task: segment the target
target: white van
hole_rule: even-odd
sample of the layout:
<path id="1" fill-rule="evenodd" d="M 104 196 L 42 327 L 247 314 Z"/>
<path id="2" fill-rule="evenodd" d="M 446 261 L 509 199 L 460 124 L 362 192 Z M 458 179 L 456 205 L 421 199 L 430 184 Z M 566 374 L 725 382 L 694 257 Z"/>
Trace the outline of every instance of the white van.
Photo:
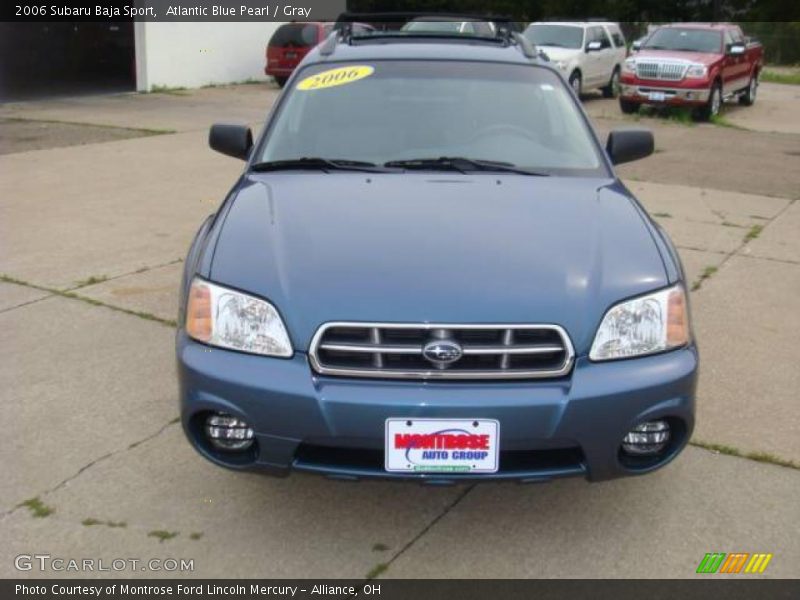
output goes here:
<path id="1" fill-rule="evenodd" d="M 544 52 L 566 77 L 576 94 L 599 87 L 605 97 L 617 97 L 621 67 L 627 55 L 626 41 L 618 24 L 609 22 L 537 22 L 529 25 L 524 34 L 526 38 Z"/>

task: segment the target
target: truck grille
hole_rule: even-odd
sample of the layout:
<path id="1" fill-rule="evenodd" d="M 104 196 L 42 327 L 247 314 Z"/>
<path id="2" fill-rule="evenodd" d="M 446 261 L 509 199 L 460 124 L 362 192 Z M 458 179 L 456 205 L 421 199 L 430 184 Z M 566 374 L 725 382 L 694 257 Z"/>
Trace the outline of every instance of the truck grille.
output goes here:
<path id="1" fill-rule="evenodd" d="M 569 372 L 574 358 L 573 348 L 566 332 L 558 325 L 475 325 L 335 322 L 322 325 L 313 338 L 309 352 L 309 358 L 313 369 L 320 374 L 356 377 L 407 379 L 527 379 L 563 376 Z"/>
<path id="2" fill-rule="evenodd" d="M 637 77 L 643 79 L 675 81 L 683 80 L 687 66 L 685 63 L 669 62 L 648 62 L 636 61 L 636 68 Z"/>

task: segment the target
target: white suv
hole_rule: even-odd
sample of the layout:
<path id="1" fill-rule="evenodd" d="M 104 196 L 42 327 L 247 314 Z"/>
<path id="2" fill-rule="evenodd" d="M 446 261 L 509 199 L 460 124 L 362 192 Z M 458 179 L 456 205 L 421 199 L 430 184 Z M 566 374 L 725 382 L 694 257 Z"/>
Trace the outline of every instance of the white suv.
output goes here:
<path id="1" fill-rule="evenodd" d="M 548 55 L 550 59 L 561 71 L 577 94 L 589 89 L 600 88 L 605 97 L 615 97 L 618 92 L 621 66 L 627 55 L 626 42 L 618 24 L 609 22 L 538 22 L 530 24 L 524 33 L 525 37 Z"/>

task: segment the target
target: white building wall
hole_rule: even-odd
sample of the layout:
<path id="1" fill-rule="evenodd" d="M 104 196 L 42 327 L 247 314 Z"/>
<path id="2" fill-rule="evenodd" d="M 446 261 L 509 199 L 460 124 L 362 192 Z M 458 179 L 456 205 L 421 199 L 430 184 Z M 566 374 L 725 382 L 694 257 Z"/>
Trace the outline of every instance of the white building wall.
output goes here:
<path id="1" fill-rule="evenodd" d="M 137 71 L 137 90 L 149 91 L 155 86 L 180 87 L 200 87 L 205 85 L 237 82 L 251 79 L 264 80 L 265 48 L 272 34 L 282 23 L 265 22 L 136 22 L 135 33 Z"/>

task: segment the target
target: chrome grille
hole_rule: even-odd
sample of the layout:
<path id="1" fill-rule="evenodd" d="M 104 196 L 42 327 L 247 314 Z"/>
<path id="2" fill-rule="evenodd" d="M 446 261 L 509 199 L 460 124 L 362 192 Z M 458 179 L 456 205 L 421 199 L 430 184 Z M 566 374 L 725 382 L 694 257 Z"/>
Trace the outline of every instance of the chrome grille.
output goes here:
<path id="1" fill-rule="evenodd" d="M 636 68 L 637 77 L 643 79 L 649 79 L 673 81 L 678 81 L 683 80 L 687 66 L 685 63 L 669 62 L 648 62 L 636 61 Z"/>
<path id="2" fill-rule="evenodd" d="M 358 377 L 409 379 L 527 379 L 564 376 L 571 369 L 574 357 L 573 347 L 566 332 L 558 325 L 496 325 L 334 322 L 321 325 L 311 342 L 309 357 L 312 368 L 319 374 Z M 439 350 L 458 347 L 458 358 L 439 361 Z"/>

